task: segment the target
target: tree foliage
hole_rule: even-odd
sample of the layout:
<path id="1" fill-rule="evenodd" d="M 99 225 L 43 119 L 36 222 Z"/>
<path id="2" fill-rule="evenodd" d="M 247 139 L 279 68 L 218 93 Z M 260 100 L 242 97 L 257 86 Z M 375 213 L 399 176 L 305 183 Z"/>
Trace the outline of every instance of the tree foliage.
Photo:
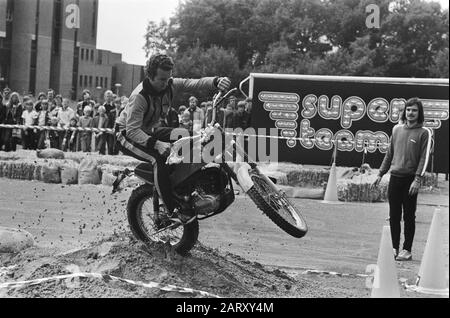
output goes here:
<path id="1" fill-rule="evenodd" d="M 218 0 L 187 0 L 181 3 L 169 22 L 162 21 L 159 25 L 151 21 L 147 29 L 145 50 L 147 54 L 157 51 L 169 52 L 175 56 L 177 65 L 177 75 L 191 77 L 222 74 L 232 77 L 235 82 L 252 72 L 340 75 L 420 77 L 448 77 L 448 10 L 442 11 L 439 3 L 422 0 Z M 367 15 L 366 8 L 369 4 L 376 4 L 380 11 L 380 29 L 369 29 L 366 24 Z"/>

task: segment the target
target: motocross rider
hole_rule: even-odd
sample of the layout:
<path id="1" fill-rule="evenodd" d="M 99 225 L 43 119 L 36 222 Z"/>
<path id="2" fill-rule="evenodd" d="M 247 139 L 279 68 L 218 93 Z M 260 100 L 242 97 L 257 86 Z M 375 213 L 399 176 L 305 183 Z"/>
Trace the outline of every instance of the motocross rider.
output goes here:
<path id="1" fill-rule="evenodd" d="M 220 90 L 225 91 L 229 89 L 231 82 L 228 77 L 207 77 L 195 79 L 171 78 L 174 65 L 172 58 L 164 54 L 155 54 L 147 61 L 144 80 L 134 89 L 125 108 L 117 119 L 115 128 L 118 147 L 125 154 L 140 160 L 152 163 L 154 167 L 154 181 L 159 194 L 170 213 L 174 210 L 175 206 L 171 196 L 171 187 L 168 168 L 165 162 L 167 156 L 170 152 L 171 142 L 170 138 L 172 130 L 165 122 L 168 111 L 172 105 L 174 92 L 183 91 L 195 92 L 199 90 Z"/>

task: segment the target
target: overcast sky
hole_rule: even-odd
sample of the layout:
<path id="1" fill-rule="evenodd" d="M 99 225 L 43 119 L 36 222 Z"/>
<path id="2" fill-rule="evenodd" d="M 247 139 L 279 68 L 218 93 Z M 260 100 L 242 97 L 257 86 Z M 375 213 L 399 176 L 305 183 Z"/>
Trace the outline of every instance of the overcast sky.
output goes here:
<path id="1" fill-rule="evenodd" d="M 145 65 L 145 54 L 142 48 L 145 44 L 144 37 L 145 32 L 148 21 L 154 21 L 158 23 L 163 19 L 168 20 L 174 13 L 180 0 L 99 0 L 99 13 L 97 43 L 97 48 L 108 50 L 122 54 L 122 58 L 126 63 Z M 448 8 L 449 4 L 448 0 L 438 0 L 444 8 Z"/>
<path id="2" fill-rule="evenodd" d="M 148 21 L 154 21 L 158 23 L 164 18 L 166 20 L 173 15 L 180 0 L 99 0 L 99 7 L 98 29 L 97 36 L 97 48 L 108 50 L 122 54 L 122 59 L 127 63 L 145 65 L 145 54 L 142 48 L 145 44 L 144 35 Z"/>

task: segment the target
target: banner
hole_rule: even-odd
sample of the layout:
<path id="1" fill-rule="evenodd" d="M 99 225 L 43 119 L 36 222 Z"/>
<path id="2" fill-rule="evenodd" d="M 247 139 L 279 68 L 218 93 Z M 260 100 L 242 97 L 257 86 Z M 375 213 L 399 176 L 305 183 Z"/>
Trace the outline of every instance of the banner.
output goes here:
<path id="1" fill-rule="evenodd" d="M 277 128 L 280 136 L 287 138 L 279 141 L 279 161 L 316 165 L 331 165 L 334 141 L 338 140 L 337 165 L 353 167 L 361 165 L 365 149 L 365 162 L 375 169 L 380 166 L 389 145 L 392 128 L 398 123 L 406 101 L 413 97 L 418 97 L 423 101 L 425 120 L 424 126 L 430 128 L 433 133 L 432 157 L 427 171 L 449 173 L 449 79 L 373 78 L 363 77 L 289 75 L 251 73 L 249 79 L 249 96 L 253 101 L 251 123 L 254 128 Z"/>

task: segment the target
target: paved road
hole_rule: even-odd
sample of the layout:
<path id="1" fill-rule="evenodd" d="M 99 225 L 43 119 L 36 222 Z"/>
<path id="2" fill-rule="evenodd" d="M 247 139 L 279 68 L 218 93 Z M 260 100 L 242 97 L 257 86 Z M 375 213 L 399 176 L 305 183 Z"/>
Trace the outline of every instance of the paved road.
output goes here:
<path id="1" fill-rule="evenodd" d="M 236 202 L 224 213 L 201 223 L 199 240 L 204 244 L 218 249 L 223 252 L 231 252 L 242 256 L 249 260 L 290 269 L 310 269 L 331 270 L 344 273 L 364 273 L 367 265 L 376 263 L 382 227 L 387 223 L 388 203 L 361 203 L 323 204 L 319 201 L 294 199 L 293 201 L 303 212 L 310 229 L 309 233 L 303 239 L 296 239 L 287 235 L 262 214 L 246 196 L 238 196 Z M 109 187 L 88 185 L 82 186 L 77 185 L 69 186 L 46 184 L 41 182 L 0 179 L 0 225 L 25 229 L 34 235 L 40 247 L 53 247 L 62 251 L 78 248 L 90 242 L 112 234 L 116 231 L 127 231 L 125 208 L 131 190 L 124 191 L 111 197 Z M 399 273 L 402 277 L 413 278 L 417 274 L 435 207 L 439 204 L 444 215 L 444 230 L 446 261 L 448 269 L 449 241 L 448 181 L 441 194 L 420 194 L 419 199 L 416 235 L 413 250 L 414 261 L 398 264 Z"/>

